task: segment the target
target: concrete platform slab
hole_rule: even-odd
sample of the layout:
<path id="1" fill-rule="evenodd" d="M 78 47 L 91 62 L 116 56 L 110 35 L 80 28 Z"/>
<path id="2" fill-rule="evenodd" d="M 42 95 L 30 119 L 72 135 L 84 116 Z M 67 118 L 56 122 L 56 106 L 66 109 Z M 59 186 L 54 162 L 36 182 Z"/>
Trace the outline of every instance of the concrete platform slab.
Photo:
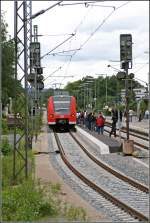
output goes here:
<path id="1" fill-rule="evenodd" d="M 76 127 L 78 132 L 79 131 L 84 136 L 89 139 L 98 146 L 99 146 L 100 150 L 101 155 L 102 154 L 105 154 L 117 152 L 121 152 L 122 151 L 121 147 L 121 143 L 116 140 L 105 135 L 98 135 L 97 132 L 91 131 L 86 130 L 88 129 L 84 129 L 78 126 Z"/>

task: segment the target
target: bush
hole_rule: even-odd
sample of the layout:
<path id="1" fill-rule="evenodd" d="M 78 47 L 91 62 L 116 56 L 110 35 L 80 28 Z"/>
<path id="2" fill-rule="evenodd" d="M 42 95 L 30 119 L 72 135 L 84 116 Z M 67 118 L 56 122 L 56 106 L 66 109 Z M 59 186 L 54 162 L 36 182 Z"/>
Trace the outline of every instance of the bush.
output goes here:
<path id="1" fill-rule="evenodd" d="M 3 221 L 28 221 L 37 220 L 41 218 L 41 217 L 58 215 L 59 208 L 57 203 L 56 207 L 56 202 L 54 198 L 51 196 L 45 196 L 45 188 L 43 188 L 40 184 L 36 184 L 31 180 L 25 182 L 21 185 L 13 187 L 9 187 L 3 191 L 2 196 L 3 199 L 2 212 Z"/>
<path id="2" fill-rule="evenodd" d="M 12 146 L 10 145 L 7 137 L 6 136 L 3 140 L 2 138 L 2 146 L 1 150 L 3 155 L 5 156 L 10 154 L 12 151 Z"/>
<path id="3" fill-rule="evenodd" d="M 2 195 L 2 202 L 3 200 L 2 209 L 2 217 L 3 221 L 32 221 L 51 218 L 57 219 L 80 220 L 86 220 L 86 214 L 83 208 L 75 208 L 71 206 L 66 203 L 60 201 L 57 195 L 59 191 L 60 185 L 58 184 L 53 184 L 43 185 L 39 182 L 35 182 L 32 180 L 27 180 L 23 184 L 16 186 L 7 187 L 3 190 Z"/>
<path id="4" fill-rule="evenodd" d="M 77 208 L 70 206 L 72 207 L 67 208 L 65 215 L 67 219 L 71 221 L 76 220 L 76 221 L 83 220 L 85 221 L 86 219 L 86 213 L 84 209 L 79 207 Z"/>
<path id="5" fill-rule="evenodd" d="M 8 129 L 7 120 L 6 119 L 2 119 L 2 134 L 8 134 Z"/>
<path id="6" fill-rule="evenodd" d="M 9 153 L 3 157 L 2 162 L 3 160 L 2 170 L 3 168 L 2 175 L 2 187 L 6 187 L 11 185 L 12 184 L 13 168 L 13 152 L 12 154 L 13 149 L 11 148 Z M 31 178 L 33 174 L 34 168 L 34 158 L 32 152 L 33 151 L 28 151 L 28 155 L 29 171 L 29 178 Z M 23 166 L 24 165 L 24 161 L 22 157 L 16 152 L 16 171 L 20 170 Z M 16 182 L 14 183 L 19 184 L 23 182 L 25 178 L 25 173 L 24 168 L 17 177 Z M 21 140 L 19 144 L 19 150 L 23 155 L 24 153 L 24 140 Z M 6 147 L 4 147 L 5 149 L 6 151 Z"/>

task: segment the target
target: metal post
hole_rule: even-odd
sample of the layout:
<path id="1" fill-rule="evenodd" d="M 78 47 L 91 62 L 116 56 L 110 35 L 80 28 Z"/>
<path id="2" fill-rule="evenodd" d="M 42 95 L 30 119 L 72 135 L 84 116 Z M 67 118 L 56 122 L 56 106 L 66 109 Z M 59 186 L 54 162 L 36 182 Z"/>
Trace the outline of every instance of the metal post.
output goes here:
<path id="1" fill-rule="evenodd" d="M 19 1 L 15 0 L 14 5 L 14 29 L 15 51 L 15 80 L 14 93 L 15 97 L 14 102 L 14 115 L 15 119 L 14 134 L 14 139 L 13 160 L 13 183 L 15 183 L 17 176 L 23 171 L 21 170 L 25 170 L 25 176 L 27 179 L 28 175 L 28 141 L 29 137 L 28 126 L 28 84 L 27 80 L 29 65 L 28 67 L 28 62 L 29 58 L 28 51 L 29 49 L 28 40 L 30 40 L 30 29 L 31 28 L 27 29 L 28 19 L 29 13 L 27 13 L 27 9 L 28 9 L 26 0 L 22 1 Z M 22 76 L 21 80 L 20 78 L 20 83 L 24 78 L 24 93 L 22 97 L 24 97 L 25 101 L 25 103 L 20 105 L 20 109 L 22 106 L 24 109 L 23 126 L 22 126 L 24 131 L 22 135 L 17 140 L 16 137 L 16 133 L 17 125 L 16 123 L 17 119 L 16 120 L 17 107 L 16 109 L 18 93 L 17 91 L 16 84 L 18 80 L 18 74 L 21 74 L 19 69 L 17 68 L 21 68 Z M 16 168 L 16 164 L 17 154 L 21 157 L 23 161 L 24 161 L 22 166 L 18 169 Z M 25 138 L 25 144 L 24 151 L 19 151 L 19 147 L 17 146 L 23 137 Z M 30 9 L 31 0 L 27 2 L 29 2 L 29 11 Z"/>
<path id="2" fill-rule="evenodd" d="M 34 78 L 35 76 L 34 80 L 35 82 L 34 83 L 35 93 L 34 91 L 35 95 L 34 93 L 34 99 L 35 113 L 35 126 L 34 124 L 35 130 L 35 143 L 37 139 L 37 122 L 36 124 L 37 118 L 37 70 L 35 70 L 35 74 Z"/>
<path id="3" fill-rule="evenodd" d="M 1 147 L 1 130 L 2 124 L 1 126 L 2 114 L 2 110 L 1 95 L 1 86 L 2 88 L 1 83 L 1 79 L 2 81 L 1 75 L 2 67 L 1 69 L 2 63 L 2 50 L 1 45 L 2 41 L 1 43 L 2 38 L 1 33 L 1 15 L 0 18 L 0 149 Z M 1 150 L 0 153 L 0 169 L 1 167 L 0 174 L 0 179 L 2 183 L 2 162 Z M 2 222 L 2 200 L 1 198 L 0 205 L 0 222 Z M 2 184 L 1 182 L 0 185 L 0 191 L 2 191 Z M 0 16 L 1 14 L 1 0 L 0 2 Z"/>
<path id="4" fill-rule="evenodd" d="M 84 87 L 84 112 L 85 110 L 85 85 Z"/>
<path id="5" fill-rule="evenodd" d="M 107 73 L 106 75 L 106 106 L 107 104 Z"/>
<path id="6" fill-rule="evenodd" d="M 129 138 L 129 102 L 128 87 L 128 62 L 125 62 L 125 69 L 126 75 L 125 84 L 125 88 L 126 102 L 126 125 L 127 137 L 127 141 Z"/>
<path id="7" fill-rule="evenodd" d="M 23 3 L 24 22 L 24 70 L 25 76 L 24 80 L 25 86 L 25 176 L 27 179 L 28 175 L 28 85 L 27 78 L 28 72 L 27 55 L 27 40 L 26 42 L 27 38 L 27 22 L 25 18 L 27 18 L 27 4 L 25 0 Z"/>
<path id="8" fill-rule="evenodd" d="M 34 93 L 34 100 L 35 114 L 35 120 L 34 118 L 35 124 L 34 126 L 35 130 L 35 143 L 37 139 L 37 126 L 38 128 L 37 123 L 37 117 L 38 119 L 37 115 L 38 111 L 37 106 L 38 97 L 37 86 L 37 71 L 36 67 L 34 67 L 35 73 L 34 84 L 34 88 L 35 92 Z M 34 42 L 38 42 L 38 26 L 36 25 L 34 25 Z"/>
<path id="9" fill-rule="evenodd" d="M 96 92 L 96 77 L 95 79 L 95 110 L 96 108 L 96 102 L 97 98 L 96 97 L 97 97 Z"/>

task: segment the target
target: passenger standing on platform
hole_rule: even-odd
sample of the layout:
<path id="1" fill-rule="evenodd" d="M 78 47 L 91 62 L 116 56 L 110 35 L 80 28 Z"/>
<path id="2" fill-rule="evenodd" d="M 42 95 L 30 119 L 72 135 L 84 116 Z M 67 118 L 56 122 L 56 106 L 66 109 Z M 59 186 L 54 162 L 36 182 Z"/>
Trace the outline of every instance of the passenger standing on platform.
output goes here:
<path id="1" fill-rule="evenodd" d="M 116 136 L 116 124 L 118 120 L 118 118 L 116 114 L 116 111 L 114 110 L 112 110 L 112 126 L 111 131 L 109 135 L 110 138 L 113 133 L 114 133 L 115 138 Z"/>
<path id="2" fill-rule="evenodd" d="M 88 129 L 91 130 L 92 117 L 92 113 L 91 111 L 88 115 L 87 119 L 88 123 Z"/>
<path id="3" fill-rule="evenodd" d="M 142 113 L 140 111 L 139 118 L 139 122 L 141 122 L 142 118 Z"/>
<path id="4" fill-rule="evenodd" d="M 120 122 L 122 122 L 122 111 L 120 109 Z"/>
<path id="5" fill-rule="evenodd" d="M 94 111 L 92 114 L 91 121 L 91 131 L 94 131 L 95 129 L 96 123 L 96 119 Z"/>
<path id="6" fill-rule="evenodd" d="M 105 119 L 100 111 L 97 119 L 96 120 L 97 131 L 99 135 L 100 133 L 103 134 L 104 130 Z"/>
<path id="7" fill-rule="evenodd" d="M 84 125 L 84 114 L 83 110 L 80 114 L 80 124 L 83 125 Z"/>

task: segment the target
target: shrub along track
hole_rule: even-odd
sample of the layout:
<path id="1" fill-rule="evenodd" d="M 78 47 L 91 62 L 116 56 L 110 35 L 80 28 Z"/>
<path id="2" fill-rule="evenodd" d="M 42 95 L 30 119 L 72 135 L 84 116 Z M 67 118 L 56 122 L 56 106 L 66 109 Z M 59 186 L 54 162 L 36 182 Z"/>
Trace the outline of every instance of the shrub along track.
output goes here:
<path id="1" fill-rule="evenodd" d="M 141 221 L 148 221 L 148 217 L 134 208 L 129 206 L 125 203 L 120 200 L 110 193 L 97 185 L 90 180 L 84 175 L 77 170 L 69 161 L 65 153 L 64 149 L 56 132 L 54 132 L 55 137 L 60 153 L 61 157 L 64 162 L 74 174 L 78 176 L 81 180 L 91 188 L 97 192 L 112 203 L 136 219 L 138 219 Z M 111 169 L 108 165 L 104 164 L 104 162 L 100 164 L 100 161 L 96 160 L 91 154 L 89 154 L 85 148 L 76 140 L 76 141 L 84 151 L 90 158 L 95 159 L 94 162 L 106 169 L 108 171 L 116 175 L 122 180 L 124 180 L 129 183 L 129 181 L 131 185 L 145 192 L 148 192 L 148 188 L 145 186 L 136 182 L 132 179 L 128 178 L 122 174 L 120 173 L 117 174 L 117 171 Z"/>

